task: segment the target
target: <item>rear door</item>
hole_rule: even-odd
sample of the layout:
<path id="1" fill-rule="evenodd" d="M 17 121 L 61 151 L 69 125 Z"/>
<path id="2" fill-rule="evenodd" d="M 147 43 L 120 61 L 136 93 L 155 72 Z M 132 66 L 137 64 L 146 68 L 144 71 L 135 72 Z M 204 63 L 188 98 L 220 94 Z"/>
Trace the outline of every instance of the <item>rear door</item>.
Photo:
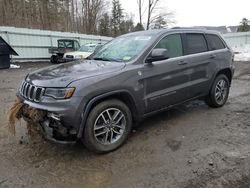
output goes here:
<path id="1" fill-rule="evenodd" d="M 187 71 L 189 75 L 189 87 L 190 85 L 188 92 L 189 98 L 194 98 L 198 96 L 204 95 L 204 94 L 209 86 L 210 74 L 209 75 L 211 67 L 212 69 L 213 54 L 209 52 L 208 47 L 208 45 L 204 34 L 202 33 L 188 33 L 184 34 L 184 54 L 186 55 L 186 59 L 188 62 L 188 69 Z"/>
<path id="2" fill-rule="evenodd" d="M 144 101 L 145 105 L 146 113 L 158 110 L 177 103 L 181 102 L 187 98 L 188 84 L 188 75 L 186 71 L 187 65 L 185 60 L 183 56 L 183 50 L 182 39 L 181 34 L 171 34 L 162 38 L 159 42 L 154 48 L 164 48 L 168 50 L 168 54 L 170 58 L 166 60 L 158 61 L 151 63 L 145 63 L 143 72 L 144 78 L 144 82 L 145 96 Z"/>

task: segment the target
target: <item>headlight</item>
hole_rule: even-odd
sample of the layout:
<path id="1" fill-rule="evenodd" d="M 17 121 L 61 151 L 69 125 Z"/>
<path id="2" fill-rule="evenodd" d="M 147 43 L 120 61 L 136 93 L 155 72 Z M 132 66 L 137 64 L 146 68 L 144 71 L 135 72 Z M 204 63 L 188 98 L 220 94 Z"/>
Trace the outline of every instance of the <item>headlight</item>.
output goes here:
<path id="1" fill-rule="evenodd" d="M 67 99 L 72 97 L 75 90 L 75 88 L 46 88 L 44 95 L 47 96 L 54 97 L 52 98 L 59 99 Z"/>
<path id="2" fill-rule="evenodd" d="M 75 59 L 82 59 L 84 57 L 81 55 L 77 55 L 76 54 Z"/>

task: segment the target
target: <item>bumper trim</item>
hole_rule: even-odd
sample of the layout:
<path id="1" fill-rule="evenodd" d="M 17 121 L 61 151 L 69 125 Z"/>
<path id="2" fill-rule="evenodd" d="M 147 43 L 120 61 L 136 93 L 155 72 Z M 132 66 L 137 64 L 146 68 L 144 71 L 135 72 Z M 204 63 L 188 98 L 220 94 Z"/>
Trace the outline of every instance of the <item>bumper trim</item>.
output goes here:
<path id="1" fill-rule="evenodd" d="M 66 145 L 72 145 L 76 143 L 78 141 L 76 140 L 72 141 L 62 140 L 55 139 L 52 135 L 53 135 L 52 132 L 54 130 L 46 125 L 41 124 L 43 123 L 36 123 L 37 126 L 42 135 L 45 139 L 54 143 Z M 26 122 L 30 122 L 30 123 L 34 124 L 34 122 L 28 118 L 23 116 L 23 118 Z"/>
<path id="2" fill-rule="evenodd" d="M 76 144 L 76 141 L 65 141 L 57 140 L 54 138 L 48 135 L 44 135 L 45 139 L 46 139 L 54 143 L 66 145 L 71 145 Z"/>
<path id="3" fill-rule="evenodd" d="M 54 138 L 53 139 L 52 132 L 52 128 L 51 128 L 46 125 L 43 126 L 40 122 L 39 125 L 42 133 L 45 138 L 46 139 L 55 143 L 67 145 L 65 144 L 75 144 L 76 142 L 76 140 L 74 141 L 58 140 Z"/>

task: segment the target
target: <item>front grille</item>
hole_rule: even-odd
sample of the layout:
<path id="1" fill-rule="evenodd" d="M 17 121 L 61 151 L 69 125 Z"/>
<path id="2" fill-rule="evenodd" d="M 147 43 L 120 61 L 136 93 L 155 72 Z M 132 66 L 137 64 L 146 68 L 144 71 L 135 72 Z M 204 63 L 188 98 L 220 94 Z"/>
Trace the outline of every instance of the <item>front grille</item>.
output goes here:
<path id="1" fill-rule="evenodd" d="M 45 89 L 44 88 L 35 86 L 29 83 L 24 81 L 20 89 L 20 94 L 25 98 L 32 101 L 38 102 L 40 101 Z"/>
<path id="2" fill-rule="evenodd" d="M 75 57 L 72 55 L 66 55 L 66 59 L 67 58 L 73 59 Z"/>

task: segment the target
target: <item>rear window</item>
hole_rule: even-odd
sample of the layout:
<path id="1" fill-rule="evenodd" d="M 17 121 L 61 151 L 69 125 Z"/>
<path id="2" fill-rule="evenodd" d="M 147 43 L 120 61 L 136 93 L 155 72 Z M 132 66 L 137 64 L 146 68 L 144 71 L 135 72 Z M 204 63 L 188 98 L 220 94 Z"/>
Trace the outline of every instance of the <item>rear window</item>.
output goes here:
<path id="1" fill-rule="evenodd" d="M 209 46 L 209 50 L 213 50 L 224 49 L 225 47 L 225 46 L 221 39 L 216 35 L 210 34 L 205 35 L 207 36 L 207 38 Z"/>
<path id="2" fill-rule="evenodd" d="M 187 55 L 192 54 L 204 52 L 208 50 L 207 45 L 205 38 L 203 34 L 188 34 L 190 33 L 186 34 L 186 53 Z"/>

